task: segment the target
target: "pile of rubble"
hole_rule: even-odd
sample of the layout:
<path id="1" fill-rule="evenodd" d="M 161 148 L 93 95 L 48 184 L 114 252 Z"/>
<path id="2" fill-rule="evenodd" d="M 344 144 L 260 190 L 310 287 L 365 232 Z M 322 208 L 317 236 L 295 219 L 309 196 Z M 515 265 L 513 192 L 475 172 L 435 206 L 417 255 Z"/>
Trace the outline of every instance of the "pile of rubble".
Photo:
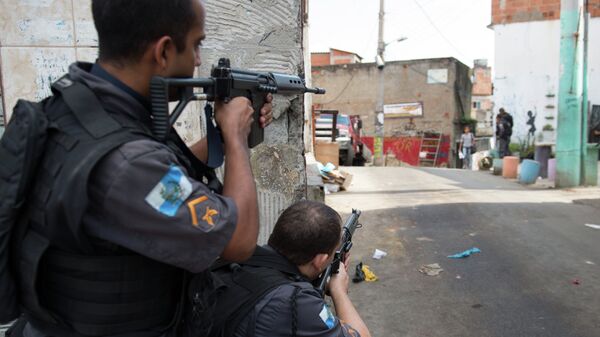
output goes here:
<path id="1" fill-rule="evenodd" d="M 324 185 L 325 189 L 330 192 L 337 192 L 340 190 L 347 190 L 351 184 L 353 176 L 349 173 L 343 171 L 337 170 L 332 170 L 325 173 L 322 172 L 322 178 Z"/>

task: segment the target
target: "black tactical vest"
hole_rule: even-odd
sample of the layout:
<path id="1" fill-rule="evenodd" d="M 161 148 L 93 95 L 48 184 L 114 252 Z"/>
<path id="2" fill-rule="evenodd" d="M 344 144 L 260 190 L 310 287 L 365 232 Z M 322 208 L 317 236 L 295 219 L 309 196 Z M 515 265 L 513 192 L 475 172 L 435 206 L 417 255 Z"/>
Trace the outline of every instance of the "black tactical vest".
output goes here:
<path id="1" fill-rule="evenodd" d="M 90 90 L 82 84 L 73 82 L 66 76 L 53 85 L 55 96 L 47 100 L 44 107 L 51 125 L 46 148 L 27 206 L 25 226 L 21 226 L 13 250 L 16 259 L 20 289 L 20 300 L 26 317 L 33 326 L 45 333 L 54 336 L 161 336 L 175 325 L 181 311 L 185 271 L 150 259 L 120 247 L 88 237 L 83 231 L 82 219 L 88 204 L 87 188 L 92 170 L 104 156 L 124 143 L 140 139 L 153 139 L 150 130 L 125 116 L 107 113 Z M 174 151 L 189 171 L 194 172 L 181 141 L 177 139 L 170 142 Z"/>

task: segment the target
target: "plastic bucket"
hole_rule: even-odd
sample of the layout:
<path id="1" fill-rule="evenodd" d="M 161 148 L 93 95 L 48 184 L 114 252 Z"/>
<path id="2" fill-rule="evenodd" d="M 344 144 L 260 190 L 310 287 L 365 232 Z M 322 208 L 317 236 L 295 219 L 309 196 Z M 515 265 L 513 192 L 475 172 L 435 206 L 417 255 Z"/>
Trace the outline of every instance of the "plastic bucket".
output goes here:
<path id="1" fill-rule="evenodd" d="M 504 178 L 515 179 L 517 178 L 518 169 L 519 163 L 519 159 L 518 157 L 510 156 L 505 156 L 503 159 L 503 164 L 502 175 Z"/>
<path id="2" fill-rule="evenodd" d="M 552 158 L 548 160 L 548 180 L 551 181 L 555 181 L 556 173 L 556 159 Z"/>
<path id="3" fill-rule="evenodd" d="M 498 158 L 494 158 L 493 161 L 493 174 L 496 175 L 500 175 L 502 174 L 503 160 L 503 159 Z"/>
<path id="4" fill-rule="evenodd" d="M 528 160 L 523 161 L 521 165 L 520 175 L 519 178 L 519 182 L 523 184 L 531 184 L 535 183 L 537 179 L 540 174 L 540 170 L 541 166 L 540 163 L 534 160 Z"/>

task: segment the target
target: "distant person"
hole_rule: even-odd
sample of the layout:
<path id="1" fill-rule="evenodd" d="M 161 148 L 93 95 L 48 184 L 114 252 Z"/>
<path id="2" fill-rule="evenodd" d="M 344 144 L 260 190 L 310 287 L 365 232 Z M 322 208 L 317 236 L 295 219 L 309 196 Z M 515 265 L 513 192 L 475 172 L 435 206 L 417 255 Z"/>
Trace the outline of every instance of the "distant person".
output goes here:
<path id="1" fill-rule="evenodd" d="M 499 157 L 502 158 L 508 153 L 508 143 L 506 139 L 506 128 L 505 124 L 499 114 L 496 117 L 496 149 L 497 147 Z"/>
<path id="2" fill-rule="evenodd" d="M 504 124 L 505 134 L 508 144 L 510 144 L 510 138 L 512 134 L 514 123 L 512 115 L 507 112 L 504 108 L 500 108 L 499 111 L 499 115 Z"/>
<path id="3" fill-rule="evenodd" d="M 465 126 L 463 131 L 465 132 L 461 136 L 459 147 L 459 151 L 463 154 L 463 169 L 471 169 L 472 162 L 471 164 L 472 153 L 474 142 L 474 136 L 471 130 L 470 126 Z"/>

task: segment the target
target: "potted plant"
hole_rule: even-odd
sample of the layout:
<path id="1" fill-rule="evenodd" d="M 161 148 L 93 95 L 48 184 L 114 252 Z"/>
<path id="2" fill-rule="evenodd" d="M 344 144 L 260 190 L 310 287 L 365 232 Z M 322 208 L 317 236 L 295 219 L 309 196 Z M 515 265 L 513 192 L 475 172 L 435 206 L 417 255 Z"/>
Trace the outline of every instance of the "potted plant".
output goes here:
<path id="1" fill-rule="evenodd" d="M 553 143 L 555 140 L 554 131 L 555 131 L 554 127 L 550 124 L 545 124 L 547 125 L 544 125 L 542 130 L 543 136 L 543 141 L 549 143 Z"/>

